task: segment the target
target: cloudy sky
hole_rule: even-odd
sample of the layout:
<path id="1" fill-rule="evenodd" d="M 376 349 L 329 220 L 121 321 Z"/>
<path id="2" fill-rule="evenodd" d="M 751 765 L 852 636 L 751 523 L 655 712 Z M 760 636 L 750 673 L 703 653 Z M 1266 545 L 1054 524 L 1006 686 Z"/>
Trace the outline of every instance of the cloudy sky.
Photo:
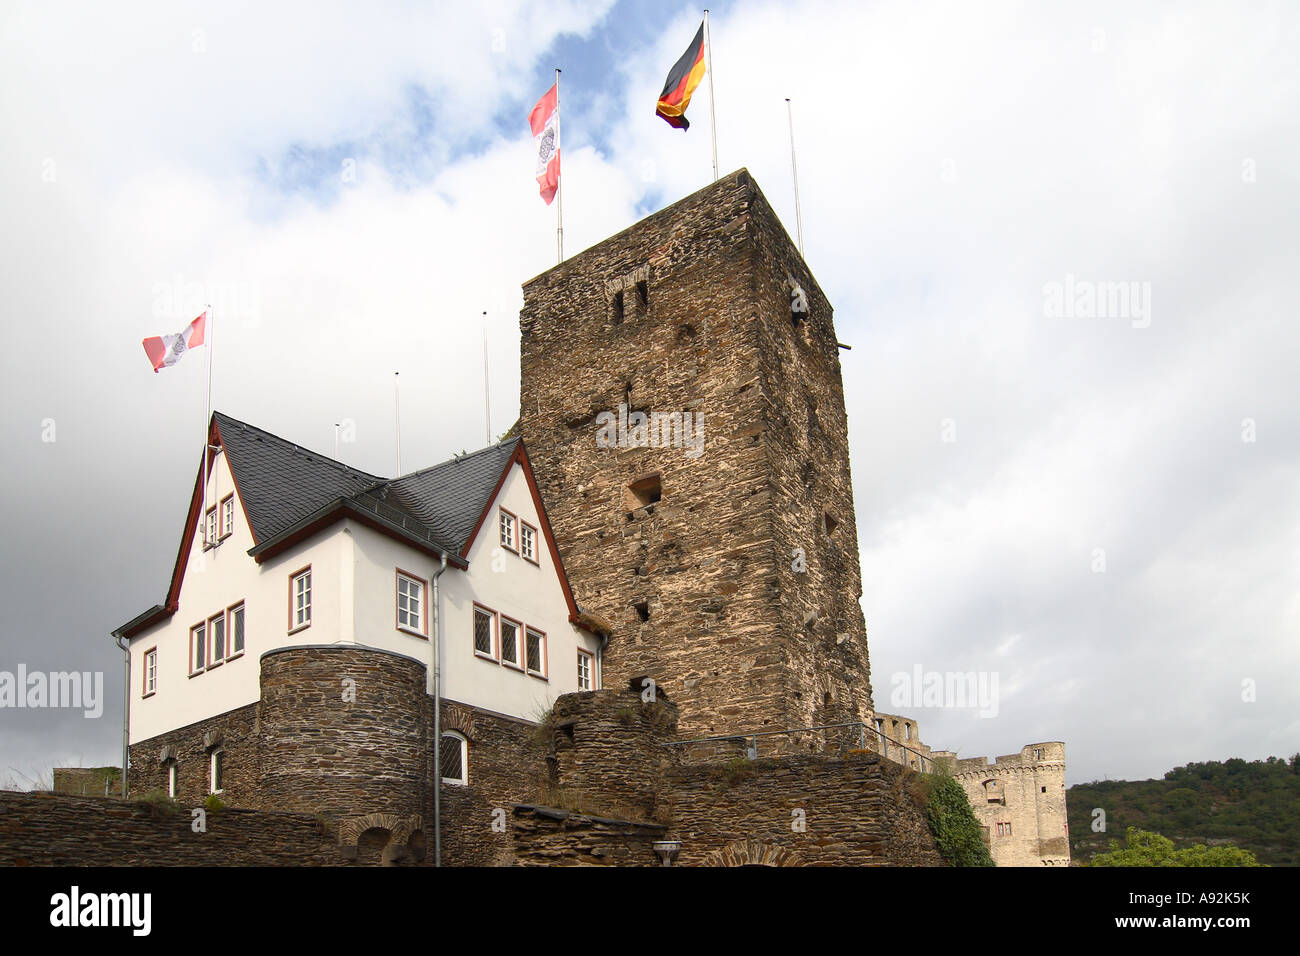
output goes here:
<path id="1" fill-rule="evenodd" d="M 1045 738 L 1066 740 L 1070 781 L 1155 776 L 1186 761 L 1291 754 L 1300 748 L 1300 411 L 1295 400 L 1300 328 L 1283 310 L 1296 296 L 1300 198 L 1300 11 L 1291 3 L 744 2 L 717 2 L 712 13 L 719 157 L 724 172 L 746 165 L 792 230 L 794 211 L 784 97 L 794 98 L 807 259 L 835 306 L 846 384 L 866 610 L 878 707 L 915 715 L 930 746 L 993 756 Z M 487 311 L 494 434 L 517 415 L 520 283 L 554 263 L 554 214 L 537 196 L 526 114 L 562 67 L 566 248 L 580 250 L 711 181 L 707 87 L 698 93 L 685 134 L 652 115 L 664 75 L 695 33 L 699 7 L 623 0 L 455 4 L 227 3 L 5 4 L 0 16 L 0 301 L 3 305 L 0 501 L 4 519 L 0 669 L 104 671 L 105 713 L 0 710 L 0 781 L 40 777 L 51 765 L 115 763 L 120 749 L 121 657 L 108 632 L 163 597 L 196 467 L 204 397 L 203 360 L 151 375 L 140 338 L 180 329 L 207 301 L 215 305 L 213 405 L 305 445 L 332 452 L 336 421 L 350 425 L 340 458 L 377 474 L 393 472 L 393 371 L 401 371 L 405 470 L 483 445 L 481 338 Z M 896 674 L 923 671 L 997 674 L 999 714 L 891 703 Z M 1100 283 L 1123 283 L 1128 301 L 1089 299 Z"/>

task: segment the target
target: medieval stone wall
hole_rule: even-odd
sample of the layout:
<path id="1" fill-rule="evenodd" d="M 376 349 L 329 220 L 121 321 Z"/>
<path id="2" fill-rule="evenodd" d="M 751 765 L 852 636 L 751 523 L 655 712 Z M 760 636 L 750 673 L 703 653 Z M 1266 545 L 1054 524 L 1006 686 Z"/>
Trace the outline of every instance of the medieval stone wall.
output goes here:
<path id="1" fill-rule="evenodd" d="M 799 726 L 834 715 L 869 713 L 870 693 L 848 465 L 846 425 L 831 310 L 749 174 L 742 169 L 525 283 L 521 318 L 521 428 L 578 602 L 616 624 L 603 664 L 607 688 L 644 673 L 658 680 L 682 709 L 682 733 L 701 736 L 738 730 Z M 607 449 L 596 444 L 603 412 L 625 421 L 635 411 L 702 415 L 703 450 L 699 455 L 650 435 Z M 796 273 L 812 310 L 797 323 L 791 317 L 790 273 Z M 802 549 L 808 570 L 796 570 L 795 548 Z"/>
<path id="2" fill-rule="evenodd" d="M 230 808 L 205 814 L 205 832 L 195 832 L 191 806 L 170 808 L 109 798 L 0 791 L 0 865 L 71 866 L 229 866 L 233 865 L 336 866 L 351 862 L 340 850 L 337 832 L 329 822 L 309 814 L 255 811 Z"/>
<path id="3" fill-rule="evenodd" d="M 210 792 L 211 754 L 219 748 L 224 753 L 222 802 L 232 806 L 259 807 L 264 805 L 259 798 L 260 767 L 257 733 L 257 704 L 253 704 L 132 744 L 129 749 L 128 792 L 136 796 L 153 791 L 167 792 L 169 763 L 174 761 L 177 769 L 177 799 L 199 806 Z"/>

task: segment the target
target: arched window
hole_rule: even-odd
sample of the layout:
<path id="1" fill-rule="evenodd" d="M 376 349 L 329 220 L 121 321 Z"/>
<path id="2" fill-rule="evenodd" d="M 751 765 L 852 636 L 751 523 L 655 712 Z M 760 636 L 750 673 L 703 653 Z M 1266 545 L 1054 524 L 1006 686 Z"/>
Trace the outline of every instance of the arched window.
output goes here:
<path id="1" fill-rule="evenodd" d="M 442 733 L 440 748 L 441 777 L 444 783 L 466 785 L 468 781 L 468 752 L 467 739 L 459 733 L 452 731 Z"/>

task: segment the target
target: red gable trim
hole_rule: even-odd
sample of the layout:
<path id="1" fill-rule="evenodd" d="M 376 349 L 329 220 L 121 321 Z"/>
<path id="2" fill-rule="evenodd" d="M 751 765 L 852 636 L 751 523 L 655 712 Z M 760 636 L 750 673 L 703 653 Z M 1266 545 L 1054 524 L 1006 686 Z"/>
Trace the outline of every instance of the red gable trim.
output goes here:
<path id="1" fill-rule="evenodd" d="M 506 463 L 500 476 L 462 550 L 461 557 L 467 558 L 472 546 L 503 486 L 513 466 L 518 463 L 523 470 L 542 532 L 547 544 L 549 553 L 561 583 L 571 622 L 578 625 L 579 611 L 559 553 L 549 521 L 527 453 L 524 442 L 521 437 L 514 453 Z"/>
<path id="2" fill-rule="evenodd" d="M 172 616 L 178 609 L 180 592 L 192 547 L 201 519 L 200 511 L 203 505 L 203 483 L 211 474 L 216 465 L 217 454 L 205 455 L 200 461 L 185 525 L 165 602 L 159 613 L 141 621 L 129 631 L 124 631 L 122 636 L 129 638 L 143 630 Z M 228 462 L 228 467 L 233 481 L 240 510 L 256 544 L 257 536 L 247 515 L 235 470 Z M 209 445 L 221 448 L 224 455 L 224 444 L 214 415 L 210 422 L 207 439 Z M 204 468 L 205 459 L 207 464 L 206 475 Z"/>

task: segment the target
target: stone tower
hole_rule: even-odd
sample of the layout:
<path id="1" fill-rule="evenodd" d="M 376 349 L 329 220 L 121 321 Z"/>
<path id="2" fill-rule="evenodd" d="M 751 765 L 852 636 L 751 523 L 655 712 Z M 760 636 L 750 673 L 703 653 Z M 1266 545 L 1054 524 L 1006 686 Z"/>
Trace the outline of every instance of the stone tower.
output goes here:
<path id="1" fill-rule="evenodd" d="M 615 625 L 603 659 L 606 688 L 649 674 L 680 704 L 683 737 L 867 720 L 872 704 L 839 351 L 830 304 L 752 177 L 743 168 L 526 282 L 521 317 L 521 428 L 578 603 Z"/>

